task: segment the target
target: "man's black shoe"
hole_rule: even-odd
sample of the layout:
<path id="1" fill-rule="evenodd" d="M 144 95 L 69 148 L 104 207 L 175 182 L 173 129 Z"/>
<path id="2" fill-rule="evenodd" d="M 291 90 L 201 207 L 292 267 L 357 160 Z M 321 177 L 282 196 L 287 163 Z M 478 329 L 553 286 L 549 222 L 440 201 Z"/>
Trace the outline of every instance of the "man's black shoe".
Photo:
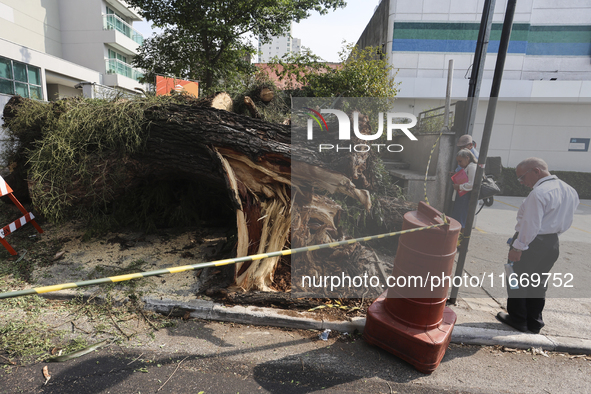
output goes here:
<path id="1" fill-rule="evenodd" d="M 528 330 L 527 325 L 524 325 L 526 324 L 521 325 L 515 322 L 512 317 L 508 314 L 503 312 L 499 312 L 496 316 L 497 320 L 498 320 L 503 323 L 508 325 L 517 330 L 523 332 L 527 332 Z"/>
<path id="2" fill-rule="evenodd" d="M 528 330 L 534 334 L 539 334 L 541 329 L 544 326 L 542 325 L 543 326 L 538 328 L 532 329 L 533 328 L 528 328 Z"/>

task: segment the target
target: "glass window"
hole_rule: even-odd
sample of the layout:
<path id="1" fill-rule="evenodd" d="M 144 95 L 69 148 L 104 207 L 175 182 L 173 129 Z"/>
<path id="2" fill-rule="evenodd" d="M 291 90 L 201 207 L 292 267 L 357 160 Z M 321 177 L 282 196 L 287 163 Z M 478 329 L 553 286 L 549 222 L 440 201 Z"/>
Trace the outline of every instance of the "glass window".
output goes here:
<path id="1" fill-rule="evenodd" d="M 121 20 L 125 21 L 125 19 L 122 15 L 118 13 L 114 10 L 111 8 L 107 6 L 106 9 L 106 14 L 111 15 L 115 15 L 121 19 Z"/>
<path id="2" fill-rule="evenodd" d="M 109 59 L 116 59 L 122 62 L 127 63 L 127 59 L 126 56 L 123 55 L 110 49 L 108 49 L 108 53 Z"/>
<path id="3" fill-rule="evenodd" d="M 40 68 L 32 66 L 6 58 L 0 56 L 0 93 L 13 95 L 15 94 L 41 100 L 43 99 L 43 89 L 41 83 L 41 75 Z"/>
<path id="4" fill-rule="evenodd" d="M 31 85 L 29 86 L 30 92 L 30 97 L 33 99 L 41 100 L 43 97 L 43 91 L 41 87 L 39 86 L 35 86 Z"/>
<path id="5" fill-rule="evenodd" d="M 40 69 L 35 67 L 29 66 L 27 67 L 28 71 L 28 82 L 31 84 L 35 85 L 39 85 L 41 84 L 40 75 Z"/>
<path id="6" fill-rule="evenodd" d="M 27 69 L 26 64 L 15 62 L 13 60 L 14 79 L 17 81 L 24 82 L 28 82 L 27 75 Z"/>
<path id="7" fill-rule="evenodd" d="M 10 59 L 4 58 L 5 57 L 0 57 L 0 77 L 10 79 L 12 79 L 12 68 Z"/>
<path id="8" fill-rule="evenodd" d="M 13 82 L 10 80 L 0 79 L 0 93 L 8 94 L 13 95 L 14 93 L 14 89 Z"/>
<path id="9" fill-rule="evenodd" d="M 15 88 L 16 94 L 26 98 L 30 97 L 29 96 L 28 85 L 25 83 L 15 82 Z"/>
<path id="10" fill-rule="evenodd" d="M 126 19 L 109 7 L 107 5 L 106 10 L 107 18 L 107 24 L 108 28 L 117 30 L 122 33 L 131 38 L 132 36 L 131 31 L 131 27 L 127 23 Z"/>
<path id="11" fill-rule="evenodd" d="M 115 71 L 115 61 L 112 59 L 108 59 L 107 62 L 107 73 L 114 73 Z"/>
<path id="12" fill-rule="evenodd" d="M 114 16 L 112 15 L 106 15 L 105 21 L 106 25 L 106 28 L 111 30 L 114 29 L 114 24 L 115 24 L 114 20 Z"/>
<path id="13" fill-rule="evenodd" d="M 127 57 L 113 50 L 108 49 L 108 54 L 109 58 L 107 61 L 107 73 L 115 73 L 132 78 L 133 78 L 134 71 L 128 63 L 127 65 Z"/>

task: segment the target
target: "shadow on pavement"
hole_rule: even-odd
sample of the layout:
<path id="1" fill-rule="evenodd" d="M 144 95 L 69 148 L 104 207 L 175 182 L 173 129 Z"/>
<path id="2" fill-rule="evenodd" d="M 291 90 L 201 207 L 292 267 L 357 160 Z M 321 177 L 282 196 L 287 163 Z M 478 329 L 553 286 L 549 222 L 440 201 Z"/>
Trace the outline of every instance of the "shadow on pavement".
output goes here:
<path id="1" fill-rule="evenodd" d="M 342 356 L 343 348 L 337 350 L 338 342 L 331 346 L 304 353 L 289 356 L 276 360 L 269 361 L 256 365 L 254 369 L 254 379 L 265 389 L 273 393 L 303 394 L 332 388 L 357 381 L 361 383 L 366 379 L 374 377 L 398 384 L 406 384 L 426 375 L 419 372 L 410 364 L 380 348 L 369 345 L 360 339 L 361 344 L 357 344 L 351 349 L 346 349 L 345 352 L 354 351 L 346 357 Z M 458 357 L 470 357 L 479 350 L 473 347 L 460 347 L 456 346 L 454 351 L 447 351 L 442 361 L 442 365 Z M 277 386 L 282 389 L 277 391 Z M 405 393 L 409 388 L 405 387 Z"/>

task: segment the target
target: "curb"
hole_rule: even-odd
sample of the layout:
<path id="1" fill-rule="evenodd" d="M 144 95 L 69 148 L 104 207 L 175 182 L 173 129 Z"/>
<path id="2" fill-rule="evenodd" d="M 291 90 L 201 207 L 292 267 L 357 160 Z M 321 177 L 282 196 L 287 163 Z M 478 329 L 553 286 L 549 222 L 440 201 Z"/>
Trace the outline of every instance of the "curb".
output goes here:
<path id="1" fill-rule="evenodd" d="M 578 338 L 552 336 L 548 335 L 536 334 L 519 333 L 515 331 L 509 331 L 490 329 L 461 326 L 455 326 L 452 335 L 452 342 L 461 344 L 482 345 L 497 345 L 520 349 L 541 348 L 548 351 L 591 355 L 591 340 Z"/>
<path id="2" fill-rule="evenodd" d="M 237 306 L 227 307 L 210 301 L 198 300 L 187 302 L 176 302 L 164 299 L 163 300 L 145 298 L 141 299 L 145 304 L 145 309 L 167 315 L 176 310 L 187 312 L 194 318 L 238 323 L 245 324 L 262 325 L 289 328 L 323 330 L 328 329 L 343 332 L 363 331 L 365 324 L 365 318 L 357 317 L 347 321 L 332 321 L 309 317 L 293 316 L 293 314 L 306 314 L 306 312 L 295 312 L 264 307 L 248 306 Z"/>
<path id="3" fill-rule="evenodd" d="M 318 319 L 311 313 L 252 306 L 236 306 L 228 307 L 212 301 L 194 300 L 183 302 L 174 300 L 143 297 L 142 300 L 145 304 L 145 309 L 165 315 L 168 315 L 175 311 L 189 312 L 189 316 L 193 318 L 253 325 L 262 325 L 286 328 L 321 330 L 330 329 L 335 331 L 352 333 L 356 330 L 361 333 L 364 329 L 366 319 L 361 317 L 352 318 L 348 321 L 334 321 Z M 537 334 L 522 333 L 515 331 L 502 330 L 456 325 L 452 331 L 451 342 L 457 344 L 492 346 L 496 345 L 519 349 L 540 348 L 547 351 L 591 355 L 591 340 L 587 339 Z M 73 291 L 65 291 L 58 293 L 39 294 L 50 299 L 67 300 L 82 295 Z"/>
<path id="4" fill-rule="evenodd" d="M 171 300 L 143 298 L 145 309 L 167 315 L 176 310 L 187 312 L 194 318 L 257 325 L 263 325 L 287 328 L 308 329 L 320 330 L 329 329 L 341 332 L 347 332 L 351 333 L 355 331 L 363 332 L 366 319 L 361 317 L 353 318 L 349 321 L 331 321 L 310 317 L 301 316 L 307 312 L 294 313 L 288 310 L 279 310 L 271 308 L 250 306 L 238 306 L 226 307 L 212 301 L 196 300 L 188 302 L 176 302 Z M 489 346 L 497 345 L 521 349 L 539 348 L 548 351 L 591 355 L 591 340 L 578 338 L 551 336 L 536 334 L 519 333 L 515 331 L 510 331 L 462 326 L 455 326 L 452 332 L 451 342 L 458 344 L 481 345 Z"/>

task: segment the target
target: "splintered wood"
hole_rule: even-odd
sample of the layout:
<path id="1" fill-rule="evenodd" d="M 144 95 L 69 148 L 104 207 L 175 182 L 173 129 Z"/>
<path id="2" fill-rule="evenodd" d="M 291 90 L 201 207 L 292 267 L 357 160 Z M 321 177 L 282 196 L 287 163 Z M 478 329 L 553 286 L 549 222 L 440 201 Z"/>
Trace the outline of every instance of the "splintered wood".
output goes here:
<path id="1" fill-rule="evenodd" d="M 228 196 L 230 208 L 235 211 L 237 233 L 236 258 L 346 239 L 340 221 L 343 208 L 335 200 L 337 195 L 347 196 L 360 203 L 361 210 L 368 211 L 372 208 L 371 190 L 376 188 L 370 168 L 374 157 L 364 152 L 325 157 L 307 145 L 292 143 L 291 126 L 271 123 L 230 112 L 232 101 L 228 93 L 219 93 L 212 97 L 195 100 L 179 97 L 175 101 L 151 104 L 142 110 L 148 132 L 143 150 L 131 153 L 114 149 L 93 162 L 93 154 L 86 155 L 91 162 L 84 163 L 94 181 L 89 183 L 81 179 L 72 179 L 61 192 L 69 206 L 85 207 L 113 202 L 138 186 L 158 180 L 167 179 L 198 183 Z M 335 249 L 305 253 L 304 259 L 318 275 L 336 269 L 340 264 L 351 265 L 353 274 L 378 264 L 376 255 L 364 245 L 357 244 Z M 258 290 L 268 291 L 273 288 L 274 278 L 280 257 L 235 264 L 233 288 L 247 291 Z M 26 99 L 13 97 L 5 108 L 4 118 L 8 128 Z M 63 116 L 70 106 L 47 103 L 57 116 Z M 39 185 L 29 184 L 30 190 L 43 194 L 51 185 L 39 180 Z M 264 89 L 260 91 L 262 101 L 273 98 L 273 91 Z M 363 133 L 370 134 L 369 123 L 360 122 Z M 41 130 L 52 129 L 42 124 L 35 124 Z M 96 196 L 104 199 L 97 202 Z M 27 158 L 23 157 L 23 168 Z"/>

